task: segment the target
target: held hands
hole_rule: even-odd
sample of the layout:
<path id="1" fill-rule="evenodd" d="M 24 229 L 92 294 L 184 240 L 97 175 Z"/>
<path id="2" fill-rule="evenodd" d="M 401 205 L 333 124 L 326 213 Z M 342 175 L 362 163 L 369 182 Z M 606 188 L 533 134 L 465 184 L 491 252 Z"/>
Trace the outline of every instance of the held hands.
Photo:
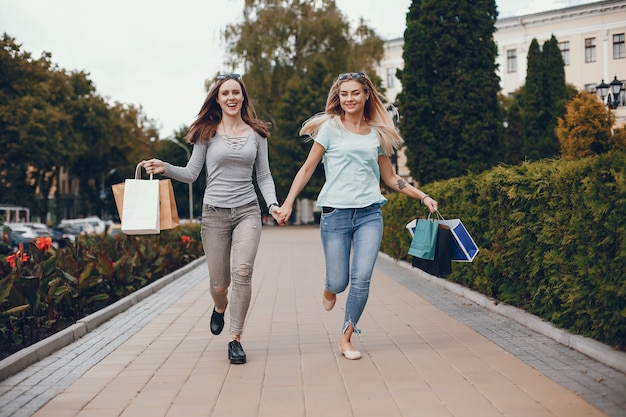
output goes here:
<path id="1" fill-rule="evenodd" d="M 270 213 L 272 216 L 280 226 L 285 226 L 287 223 L 291 215 L 292 209 L 288 207 L 283 206 L 279 207 L 277 206 L 272 206 Z"/>
<path id="2" fill-rule="evenodd" d="M 164 162 L 158 159 L 151 159 L 149 160 L 143 160 L 140 164 L 145 170 L 147 174 L 163 174 L 166 170 Z"/>

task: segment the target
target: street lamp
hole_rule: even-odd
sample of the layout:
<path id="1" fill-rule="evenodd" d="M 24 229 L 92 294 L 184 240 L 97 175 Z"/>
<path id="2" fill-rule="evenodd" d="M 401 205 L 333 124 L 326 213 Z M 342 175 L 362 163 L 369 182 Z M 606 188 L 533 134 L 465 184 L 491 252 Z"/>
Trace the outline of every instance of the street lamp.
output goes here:
<path id="1" fill-rule="evenodd" d="M 610 84 L 606 84 L 602 78 L 601 83 L 596 86 L 596 88 L 601 97 L 603 104 L 605 101 L 605 97 L 607 98 L 606 103 L 608 107 L 612 109 L 616 109 L 619 104 L 620 92 L 621 92 L 623 83 L 617 79 L 616 75 L 613 80 Z"/>
<path id="2" fill-rule="evenodd" d="M 105 188 L 105 180 L 109 177 L 116 172 L 116 168 L 112 168 L 109 172 L 105 174 L 101 174 L 100 191 L 99 195 L 100 199 L 104 202 L 106 200 L 107 194 Z M 103 204 L 101 210 L 101 218 L 105 219 L 106 218 L 108 214 L 105 206 L 103 202 Z"/>
<path id="3" fill-rule="evenodd" d="M 193 220 L 193 194 L 192 183 L 188 183 L 189 191 L 189 221 L 192 222 Z M 191 153 L 188 147 L 183 144 L 177 140 L 172 138 L 168 138 L 169 141 L 184 149 L 184 150 L 186 154 L 188 162 L 189 161 L 191 157 Z"/>

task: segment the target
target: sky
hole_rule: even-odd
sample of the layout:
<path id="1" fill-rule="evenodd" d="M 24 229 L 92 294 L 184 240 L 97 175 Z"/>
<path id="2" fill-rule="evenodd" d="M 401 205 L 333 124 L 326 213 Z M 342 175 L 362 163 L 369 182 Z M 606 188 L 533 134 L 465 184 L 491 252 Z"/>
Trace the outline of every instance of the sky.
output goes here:
<path id="1" fill-rule="evenodd" d="M 205 97 L 205 80 L 232 69 L 224 67 L 224 45 L 221 39 L 221 33 L 225 26 L 242 20 L 243 0 L 0 0 L 0 33 L 6 33 L 37 59 L 44 51 L 51 53 L 51 61 L 67 71 L 86 71 L 95 86 L 97 93 L 111 101 L 141 106 L 147 117 L 155 121 L 162 137 L 172 136 L 174 132 L 193 121 Z M 336 0 L 337 5 L 353 24 L 361 17 L 384 39 L 403 37 L 406 14 L 412 0 Z M 500 18 L 516 16 L 592 2 L 581 0 L 496 0 Z"/>

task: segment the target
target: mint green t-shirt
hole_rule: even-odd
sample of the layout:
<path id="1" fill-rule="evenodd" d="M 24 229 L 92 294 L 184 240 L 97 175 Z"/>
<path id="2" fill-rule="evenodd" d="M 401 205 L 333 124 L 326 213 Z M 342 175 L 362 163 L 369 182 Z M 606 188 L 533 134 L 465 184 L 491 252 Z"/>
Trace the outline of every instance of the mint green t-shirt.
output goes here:
<path id="1" fill-rule="evenodd" d="M 376 203 L 383 204 L 387 201 L 382 195 L 380 187 L 380 173 L 378 163 L 378 157 L 383 153 L 376 132 L 372 128 L 368 134 L 363 135 L 352 133 L 346 129 L 335 120 L 330 120 L 321 126 L 315 139 L 325 150 L 323 159 L 326 181 L 318 197 L 317 207 L 327 206 L 337 208 L 363 208 Z"/>

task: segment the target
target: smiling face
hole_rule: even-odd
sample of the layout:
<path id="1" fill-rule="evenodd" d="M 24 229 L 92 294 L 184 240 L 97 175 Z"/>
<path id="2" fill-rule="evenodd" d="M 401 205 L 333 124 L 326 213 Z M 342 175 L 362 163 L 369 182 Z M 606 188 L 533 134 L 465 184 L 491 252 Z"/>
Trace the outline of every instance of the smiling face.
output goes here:
<path id="1" fill-rule="evenodd" d="M 355 115 L 363 114 L 364 110 L 365 104 L 370 95 L 365 92 L 362 84 L 360 82 L 353 80 L 349 80 L 341 83 L 339 86 L 339 92 L 340 106 L 346 114 Z"/>
<path id="2" fill-rule="evenodd" d="M 239 115 L 243 104 L 244 98 L 241 86 L 237 80 L 229 79 L 220 86 L 216 99 L 222 111 L 223 116 L 235 117 Z"/>

